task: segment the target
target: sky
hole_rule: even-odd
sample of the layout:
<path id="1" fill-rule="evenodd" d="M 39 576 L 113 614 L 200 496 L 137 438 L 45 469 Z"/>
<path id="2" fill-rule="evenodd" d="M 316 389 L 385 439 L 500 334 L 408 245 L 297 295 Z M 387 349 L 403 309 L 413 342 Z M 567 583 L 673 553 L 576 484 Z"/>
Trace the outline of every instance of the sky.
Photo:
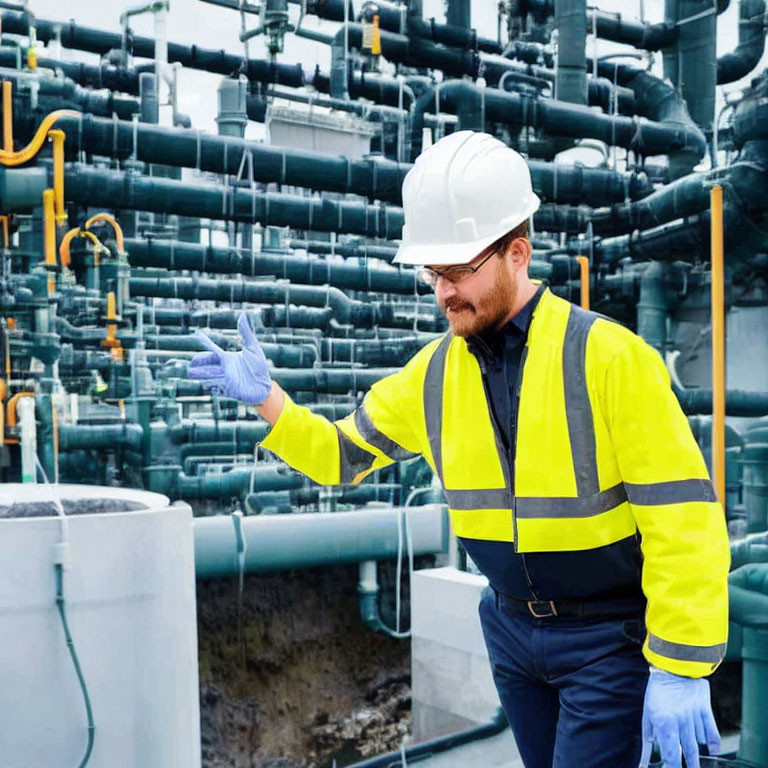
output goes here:
<path id="1" fill-rule="evenodd" d="M 239 13 L 198 0 L 170 0 L 167 34 L 169 40 L 242 54 L 244 46 L 239 41 L 240 20 Z M 121 30 L 119 18 L 122 11 L 138 4 L 117 2 L 112 0 L 30 0 L 29 7 L 39 18 L 66 21 L 72 19 L 79 24 L 117 32 Z M 180 74 L 179 110 L 191 117 L 193 127 L 216 134 L 216 92 L 221 76 L 192 70 L 182 70 Z M 277 59 L 285 63 L 300 63 L 308 74 L 318 65 L 327 73 L 330 67 L 330 47 L 289 34 L 286 38 L 285 50 Z M 598 8 L 608 11 L 620 11 L 626 18 L 639 18 L 643 13 L 646 20 L 654 22 L 663 20 L 664 0 L 600 0 Z M 737 42 L 739 0 L 731 0 L 729 9 L 718 17 L 718 55 L 733 49 Z M 481 36 L 497 37 L 496 0 L 474 0 L 472 7 L 472 22 Z M 630 49 L 607 41 L 595 41 L 589 36 L 587 43 L 587 56 Z M 153 17 L 146 15 L 132 19 L 132 27 L 137 35 L 154 36 Z M 444 22 L 444 0 L 423 0 L 424 15 Z M 302 22 L 303 27 L 332 33 L 338 28 L 337 24 L 308 16 Z M 98 55 L 63 49 L 61 59 L 98 63 Z M 250 40 L 250 56 L 267 58 L 263 36 Z M 718 88 L 718 104 L 722 104 L 723 95 L 743 88 L 749 81 L 749 77 L 743 81 Z M 250 121 L 246 130 L 246 137 L 259 139 L 264 137 L 264 126 Z M 291 4 L 289 8 L 294 25 L 298 18 L 300 6 Z M 661 75 L 661 55 L 656 53 L 654 71 Z M 768 66 L 768 58 L 765 54 L 755 74 Z M 257 17 L 249 16 L 249 24 L 256 26 Z M 358 8 L 362 0 L 353 0 L 354 7 Z"/>

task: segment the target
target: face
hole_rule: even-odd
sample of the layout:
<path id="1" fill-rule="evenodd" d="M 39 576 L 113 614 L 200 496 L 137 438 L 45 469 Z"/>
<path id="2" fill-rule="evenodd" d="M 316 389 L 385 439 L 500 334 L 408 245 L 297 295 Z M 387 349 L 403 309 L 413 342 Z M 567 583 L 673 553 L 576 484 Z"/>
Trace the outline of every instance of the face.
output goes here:
<path id="1" fill-rule="evenodd" d="M 501 326 L 508 316 L 514 304 L 518 290 L 518 277 L 509 267 L 507 259 L 494 255 L 474 273 L 455 283 L 440 277 L 435 287 L 436 298 L 440 309 L 449 321 L 451 329 L 454 335 L 466 338 Z M 480 255 L 473 263 L 481 261 L 484 256 Z M 437 267 L 438 272 L 446 267 Z"/>

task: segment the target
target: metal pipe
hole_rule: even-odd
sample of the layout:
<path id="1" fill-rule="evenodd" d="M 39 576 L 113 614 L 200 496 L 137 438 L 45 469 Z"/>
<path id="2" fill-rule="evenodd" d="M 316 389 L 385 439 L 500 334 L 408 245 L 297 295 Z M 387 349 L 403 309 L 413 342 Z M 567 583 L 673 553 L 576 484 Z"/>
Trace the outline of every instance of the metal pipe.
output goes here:
<path id="1" fill-rule="evenodd" d="M 59 450 L 66 451 L 81 449 L 112 449 L 123 447 L 138 451 L 142 449 L 144 434 L 143 428 L 139 424 L 123 422 L 116 424 L 87 425 L 83 424 L 60 424 L 59 429 Z"/>
<path id="2" fill-rule="evenodd" d="M 768 689 L 768 565 L 753 563 L 737 569 L 729 575 L 729 607 L 732 620 L 743 627 L 742 654 L 742 715 L 738 757 L 755 765 L 768 766 L 768 738 L 764 725 L 765 714 L 768 703 L 766 696 Z"/>
<path id="3" fill-rule="evenodd" d="M 588 310 L 590 309 L 590 278 L 589 259 L 585 256 L 576 256 L 580 266 L 580 304 L 583 309 Z"/>
<path id="4" fill-rule="evenodd" d="M 416 279 L 414 271 L 410 269 L 404 270 L 374 261 L 359 263 L 348 261 L 334 262 L 330 260 L 294 254 L 282 254 L 223 248 L 173 241 L 149 239 L 143 240 L 128 238 L 127 245 L 130 263 L 136 267 L 160 267 L 175 270 L 195 270 L 210 273 L 255 276 L 275 276 L 295 282 L 318 285 L 325 284 L 341 288 L 411 295 L 430 292 L 428 287 Z"/>
<path id="5" fill-rule="evenodd" d="M 622 116 L 613 116 L 597 113 L 587 107 L 539 97 L 529 97 L 521 94 L 501 92 L 493 89 L 481 89 L 467 82 L 458 80 L 443 83 L 417 100 L 413 115 L 414 156 L 420 151 L 419 138 L 423 124 L 424 114 L 438 103 L 440 111 L 456 114 L 484 112 L 486 120 L 519 126 L 527 125 L 551 135 L 576 138 L 596 138 L 610 145 L 630 148 L 647 156 L 669 153 L 684 149 L 689 150 L 701 158 L 706 150 L 706 142 L 701 132 L 694 126 L 658 123 L 642 118 L 635 120 Z"/>
<path id="6" fill-rule="evenodd" d="M 186 68 L 197 69 L 224 75 L 240 71 L 250 80 L 275 83 L 292 87 L 301 87 L 305 83 L 301 66 L 281 64 L 270 60 L 248 59 L 220 50 L 207 49 L 199 46 L 167 42 L 167 62 L 178 62 Z M 122 48 L 122 35 L 79 25 L 72 21 L 66 22 L 38 19 L 36 21 L 37 38 L 43 42 L 58 40 L 63 47 L 75 49 L 103 55 L 114 49 Z M 1 15 L 2 30 L 6 33 L 27 35 L 30 14 L 5 11 Z M 156 42 L 154 38 L 133 35 L 132 40 L 132 52 L 135 57 L 154 59 Z"/>
<path id="7" fill-rule="evenodd" d="M 555 98 L 561 101 L 587 105 L 586 46 L 587 23 L 586 0 L 555 0 L 555 23 L 558 34 L 558 44 Z"/>
<path id="8" fill-rule="evenodd" d="M 725 385 L 725 327 L 724 282 L 723 225 L 723 211 L 722 186 L 715 185 L 710 189 L 711 203 L 711 310 L 713 371 L 712 375 L 713 401 L 713 429 L 712 434 L 713 484 L 721 503 L 725 504 Z"/>
<path id="9" fill-rule="evenodd" d="M 266 573 L 289 569 L 395 558 L 397 554 L 397 528 L 400 515 L 407 514 L 413 539 L 414 555 L 448 552 L 449 530 L 446 508 L 441 505 L 428 505 L 420 507 L 411 507 L 404 513 L 397 509 L 361 509 L 350 512 L 312 513 L 297 515 L 243 517 L 242 528 L 246 543 L 245 568 L 247 572 Z M 231 519 L 225 515 L 193 519 L 197 578 L 206 578 L 239 574 L 235 531 Z"/>
<path id="10" fill-rule="evenodd" d="M 48 137 L 52 143 L 53 167 L 53 183 L 55 206 L 55 217 L 57 225 L 61 226 L 65 224 L 67 218 L 64 206 L 64 145 L 66 134 L 61 129 L 54 129 L 48 132 Z"/>
<path id="11" fill-rule="evenodd" d="M 130 185 L 125 184 L 125 173 L 78 164 L 68 164 L 65 173 L 68 200 L 86 205 L 101 208 L 119 208 L 254 223 L 259 222 L 266 226 L 290 226 L 300 230 L 335 231 L 393 240 L 400 236 L 403 220 L 402 210 L 395 207 L 273 193 L 259 193 L 247 188 L 199 184 L 158 177 L 131 177 Z"/>
<path id="12" fill-rule="evenodd" d="M 740 0 L 739 9 L 738 36 L 738 46 L 732 51 L 717 58 L 717 84 L 722 85 L 737 81 L 749 74 L 758 64 L 764 52 L 766 35 L 766 7 L 765 0 Z"/>
<path id="13" fill-rule="evenodd" d="M 5 80 L 2 83 L 3 122 L 3 150 L 10 153 L 14 152 L 13 137 L 12 91 L 12 82 Z"/>

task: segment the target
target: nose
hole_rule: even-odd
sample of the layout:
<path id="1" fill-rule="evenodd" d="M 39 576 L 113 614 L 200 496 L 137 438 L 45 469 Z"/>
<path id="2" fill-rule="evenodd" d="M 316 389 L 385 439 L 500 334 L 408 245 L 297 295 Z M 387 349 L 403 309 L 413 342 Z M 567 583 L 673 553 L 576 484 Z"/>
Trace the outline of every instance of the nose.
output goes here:
<path id="1" fill-rule="evenodd" d="M 445 301 L 457 295 L 456 287 L 454 283 L 447 279 L 443 278 L 439 278 L 435 287 L 436 295 L 439 301 Z"/>

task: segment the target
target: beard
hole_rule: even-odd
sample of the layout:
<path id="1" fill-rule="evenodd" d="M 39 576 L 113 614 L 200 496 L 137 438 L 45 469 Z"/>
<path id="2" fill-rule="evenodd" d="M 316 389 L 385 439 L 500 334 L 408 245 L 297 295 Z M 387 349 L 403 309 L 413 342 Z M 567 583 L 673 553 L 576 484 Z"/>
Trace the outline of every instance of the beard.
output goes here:
<path id="1" fill-rule="evenodd" d="M 456 336 L 467 338 L 499 327 L 507 317 L 513 306 L 518 293 L 518 284 L 516 278 L 508 272 L 503 261 L 499 259 L 493 286 L 488 292 L 473 303 L 469 302 L 458 297 L 454 297 L 439 305 L 441 311 L 449 321 L 452 333 Z"/>

